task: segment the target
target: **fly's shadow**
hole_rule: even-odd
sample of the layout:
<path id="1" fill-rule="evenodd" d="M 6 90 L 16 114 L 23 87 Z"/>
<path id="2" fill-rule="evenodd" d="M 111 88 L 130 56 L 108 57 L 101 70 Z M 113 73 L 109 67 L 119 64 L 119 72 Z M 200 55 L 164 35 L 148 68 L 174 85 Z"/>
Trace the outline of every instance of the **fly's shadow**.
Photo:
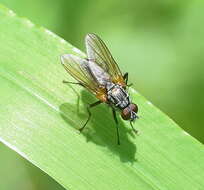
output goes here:
<path id="1" fill-rule="evenodd" d="M 136 151 L 136 145 L 132 143 L 128 137 L 128 135 L 134 136 L 132 130 L 125 127 L 118 113 L 117 115 L 119 126 L 119 131 L 121 142 L 120 146 L 117 143 L 117 139 L 116 128 L 111 109 L 106 104 L 101 104 L 91 109 L 92 116 L 89 122 L 85 128 L 80 134 L 86 137 L 87 143 L 92 142 L 98 145 L 107 147 L 110 151 L 119 156 L 122 162 L 130 162 L 132 163 L 136 161 L 135 157 Z M 83 90 L 80 95 L 75 91 L 73 92 L 77 93 L 78 98 L 77 103 L 72 104 L 67 102 L 60 105 L 61 116 L 63 119 L 77 130 L 83 125 L 86 120 L 88 116 L 88 113 L 81 113 L 79 107 L 79 99 L 82 101 L 84 108 L 86 108 L 87 104 L 95 102 L 96 100 L 87 90 Z M 70 109 L 75 110 L 77 120 L 80 120 L 81 126 L 77 126 L 73 119 L 74 118 L 70 119 L 69 112 L 70 114 Z"/>

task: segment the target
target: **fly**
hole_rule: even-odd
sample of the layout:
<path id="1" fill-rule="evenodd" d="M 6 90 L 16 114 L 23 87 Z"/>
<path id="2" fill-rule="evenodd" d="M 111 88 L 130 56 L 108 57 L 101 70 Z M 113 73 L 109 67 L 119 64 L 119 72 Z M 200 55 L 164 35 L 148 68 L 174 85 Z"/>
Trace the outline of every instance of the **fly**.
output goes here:
<path id="1" fill-rule="evenodd" d="M 77 83 L 73 82 L 63 81 L 64 83 L 77 84 L 82 86 L 95 95 L 98 101 L 88 105 L 87 107 L 88 117 L 85 123 L 79 130 L 82 131 L 85 127 L 89 121 L 91 117 L 91 113 L 90 109 L 102 103 L 106 103 L 108 105 L 112 108 L 113 116 L 116 124 L 117 138 L 117 143 L 120 144 L 119 131 L 118 126 L 118 122 L 116 114 L 116 110 L 120 111 L 121 117 L 125 120 L 129 120 L 132 128 L 135 133 L 137 133 L 132 124 L 133 121 L 137 118 L 138 106 L 132 102 L 130 98 L 127 90 L 128 84 L 128 73 L 123 74 L 103 41 L 95 34 L 87 34 L 85 38 L 85 43 L 87 54 L 87 60 L 71 54 L 66 54 L 61 56 L 61 62 L 65 69 L 71 76 L 77 80 Z"/>

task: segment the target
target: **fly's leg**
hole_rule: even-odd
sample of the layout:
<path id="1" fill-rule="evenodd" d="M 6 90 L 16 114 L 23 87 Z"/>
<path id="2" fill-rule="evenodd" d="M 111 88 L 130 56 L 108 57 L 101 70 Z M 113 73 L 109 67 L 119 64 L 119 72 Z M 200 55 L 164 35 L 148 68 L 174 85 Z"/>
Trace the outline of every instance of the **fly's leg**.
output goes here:
<path id="1" fill-rule="evenodd" d="M 103 102 L 99 101 L 96 101 L 98 102 L 95 102 L 91 104 L 90 103 L 87 107 L 88 116 L 87 120 L 83 126 L 83 128 L 82 126 L 79 130 L 81 133 L 82 131 L 85 127 L 89 121 L 91 117 L 91 113 L 90 108 L 92 108 L 100 104 L 101 103 Z"/>
<path id="2" fill-rule="evenodd" d="M 132 122 L 130 120 L 130 124 L 132 128 L 132 130 L 136 133 L 134 134 L 138 134 L 138 132 L 133 126 Z"/>
<path id="3" fill-rule="evenodd" d="M 127 72 L 123 75 L 123 79 L 124 79 L 127 86 L 129 87 L 133 85 L 131 82 L 131 84 L 127 84 L 128 82 L 128 73 Z"/>
<path id="4" fill-rule="evenodd" d="M 82 84 L 78 82 L 71 82 L 63 80 L 62 82 L 68 84 L 73 84 L 80 85 L 84 87 L 83 84 Z"/>
<path id="5" fill-rule="evenodd" d="M 120 145 L 120 141 L 119 134 L 118 122 L 115 109 L 113 107 L 112 109 L 114 120 L 116 124 L 117 138 L 117 144 Z"/>
<path id="6" fill-rule="evenodd" d="M 128 73 L 127 72 L 123 75 L 123 80 L 124 78 L 126 85 L 128 81 Z"/>
<path id="7" fill-rule="evenodd" d="M 76 90 L 71 86 L 69 87 L 73 90 L 74 94 L 75 92 L 78 98 L 77 99 L 77 113 L 79 113 L 79 106 L 80 96 Z M 62 82 L 65 84 L 70 84 L 79 85 L 83 87 L 84 87 L 81 83 L 77 82 L 71 82 L 63 80 Z"/>
<path id="8" fill-rule="evenodd" d="M 133 83 L 132 83 L 126 85 L 129 87 L 133 85 Z"/>

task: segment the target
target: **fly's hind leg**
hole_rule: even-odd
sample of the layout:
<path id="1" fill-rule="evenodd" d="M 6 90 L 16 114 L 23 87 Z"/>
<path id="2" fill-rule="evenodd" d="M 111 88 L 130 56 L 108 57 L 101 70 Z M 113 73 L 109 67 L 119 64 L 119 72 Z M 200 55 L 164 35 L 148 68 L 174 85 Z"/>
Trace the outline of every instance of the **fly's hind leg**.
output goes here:
<path id="1" fill-rule="evenodd" d="M 79 106 L 80 96 L 76 90 L 76 89 L 71 86 L 69 87 L 73 90 L 74 94 L 75 92 L 78 98 L 77 99 L 77 113 L 79 113 Z M 85 86 L 79 82 L 70 82 L 65 80 L 61 81 L 65 84 L 70 84 L 79 85 L 83 87 Z"/>
<path id="2" fill-rule="evenodd" d="M 84 85 L 79 82 L 71 82 L 63 80 L 62 82 L 66 84 L 74 84 L 79 85 L 84 87 Z"/>
<path id="3" fill-rule="evenodd" d="M 120 145 L 120 141 L 119 134 L 118 122 L 115 109 L 113 107 L 112 109 L 114 120 L 116 124 L 117 138 L 117 144 Z"/>
<path id="4" fill-rule="evenodd" d="M 131 84 L 127 84 L 128 82 L 128 72 L 127 72 L 123 75 L 123 79 L 124 79 L 127 86 L 129 87 L 133 85 L 131 82 Z"/>
<path id="5" fill-rule="evenodd" d="M 84 126 L 80 128 L 79 131 L 82 132 L 82 131 L 88 123 L 91 117 L 91 113 L 90 109 L 100 104 L 101 103 L 103 102 L 99 101 L 96 101 L 98 102 L 95 102 L 91 104 L 90 103 L 87 107 L 88 117 L 84 125 L 82 125 Z"/>

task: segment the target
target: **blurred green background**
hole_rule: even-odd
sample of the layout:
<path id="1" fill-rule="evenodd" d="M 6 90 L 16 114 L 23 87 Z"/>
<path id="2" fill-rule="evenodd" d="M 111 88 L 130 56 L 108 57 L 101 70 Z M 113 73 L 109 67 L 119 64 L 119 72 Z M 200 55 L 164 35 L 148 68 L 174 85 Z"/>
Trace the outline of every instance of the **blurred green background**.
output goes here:
<path id="1" fill-rule="evenodd" d="M 204 111 L 204 39 L 203 41 L 204 27 L 203 23 L 204 17 L 204 2 L 200 0 L 182 0 L 178 1 L 172 0 L 141 0 L 129 0 L 125 1 L 111 0 L 60 0 L 56 1 L 52 0 L 0 0 L 0 3 L 14 10 L 19 16 L 28 18 L 38 25 L 41 25 L 51 30 L 71 43 L 84 51 L 84 37 L 86 33 L 91 32 L 98 34 L 105 41 L 122 70 L 129 72 L 130 81 L 134 83 L 134 87 L 149 100 L 168 115 L 189 133 L 201 142 L 204 142 L 204 128 L 203 130 L 204 119 L 203 115 Z M 0 189 L 5 190 L 21 189 L 22 190 L 57 190 L 64 189 L 51 179 L 51 178 L 10 150 L 0 143 L 0 158 L 1 168 L 0 172 L 1 178 Z"/>

